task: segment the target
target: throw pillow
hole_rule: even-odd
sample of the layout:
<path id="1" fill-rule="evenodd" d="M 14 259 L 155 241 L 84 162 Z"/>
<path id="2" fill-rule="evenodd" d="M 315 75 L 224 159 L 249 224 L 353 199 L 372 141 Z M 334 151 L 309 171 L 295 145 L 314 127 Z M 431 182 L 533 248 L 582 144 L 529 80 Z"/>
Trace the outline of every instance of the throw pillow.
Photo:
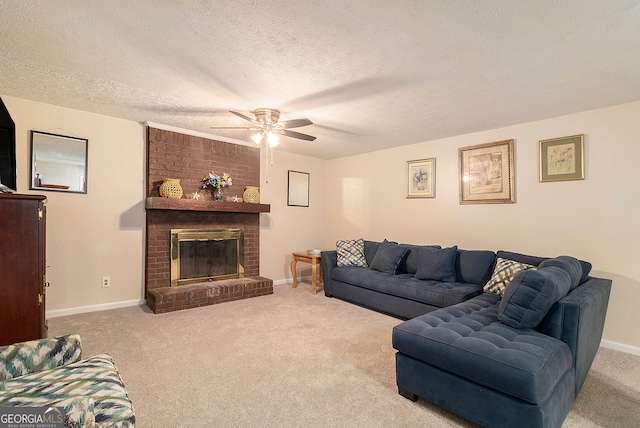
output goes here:
<path id="1" fill-rule="evenodd" d="M 374 257 L 370 266 L 371 269 L 394 275 L 403 258 L 405 257 L 409 250 L 406 246 L 401 246 L 394 242 L 390 242 L 385 239 L 379 247 Z"/>
<path id="2" fill-rule="evenodd" d="M 457 246 L 447 248 L 439 249 L 423 247 L 420 250 L 421 260 L 414 278 L 425 280 L 434 280 L 448 282 L 456 282 L 455 263 L 457 251 Z"/>
<path id="3" fill-rule="evenodd" d="M 566 295 L 570 288 L 571 280 L 569 273 L 559 267 L 550 266 L 534 270 L 528 270 L 517 273 L 507 287 L 498 308 L 498 320 L 505 324 L 517 329 L 529 329 L 534 328 L 542 321 L 553 304 Z"/>
<path id="4" fill-rule="evenodd" d="M 487 283 L 491 278 L 496 257 L 494 252 L 486 250 L 463 250 L 459 249 L 456 259 L 456 277 L 458 282 L 470 284 L 483 285 Z"/>
<path id="5" fill-rule="evenodd" d="M 336 244 L 337 256 L 337 266 L 354 266 L 367 267 L 367 264 L 364 253 L 364 239 L 358 239 L 356 240 L 338 240 Z"/>
<path id="6" fill-rule="evenodd" d="M 499 295 L 503 295 L 506 288 L 509 283 L 513 278 L 515 274 L 523 270 L 536 269 L 534 266 L 507 259 L 498 258 L 491 279 L 487 282 L 483 288 L 484 291 Z"/>
<path id="7" fill-rule="evenodd" d="M 497 257 L 518 261 L 519 262 L 533 265 L 537 267 L 544 261 L 549 258 L 543 257 L 526 255 L 509 251 L 499 250 L 497 253 Z M 582 267 L 582 275 L 580 280 L 580 284 L 586 281 L 590 272 L 592 268 L 591 263 L 585 261 L 579 260 Z"/>
<path id="8" fill-rule="evenodd" d="M 570 291 L 576 287 L 580 284 L 583 271 L 582 265 L 580 261 L 574 257 L 568 256 L 559 256 L 552 259 L 548 259 L 542 262 L 538 267 L 541 268 L 551 266 L 555 266 L 560 268 L 566 271 L 570 275 L 571 279 Z"/>

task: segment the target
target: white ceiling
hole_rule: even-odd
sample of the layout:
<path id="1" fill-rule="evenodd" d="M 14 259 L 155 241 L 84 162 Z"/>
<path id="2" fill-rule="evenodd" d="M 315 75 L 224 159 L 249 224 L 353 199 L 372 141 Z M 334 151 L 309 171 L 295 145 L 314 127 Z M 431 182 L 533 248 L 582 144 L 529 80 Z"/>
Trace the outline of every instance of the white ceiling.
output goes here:
<path id="1" fill-rule="evenodd" d="M 280 150 L 327 159 L 367 152 L 640 100 L 640 0 L 477 0 L 353 0 L 291 1 L 276 0 L 63 0 L 55 1 L 4 1 L 0 7 L 0 93 L 141 122 L 148 121 L 211 134 L 210 126 L 244 126 L 249 124 L 227 110 L 236 110 L 248 115 L 258 107 L 279 108 L 282 120 L 307 117 L 315 124 L 294 130 L 318 137 L 312 142 L 282 137 Z M 250 141 L 248 131 L 215 131 L 217 135 Z"/>

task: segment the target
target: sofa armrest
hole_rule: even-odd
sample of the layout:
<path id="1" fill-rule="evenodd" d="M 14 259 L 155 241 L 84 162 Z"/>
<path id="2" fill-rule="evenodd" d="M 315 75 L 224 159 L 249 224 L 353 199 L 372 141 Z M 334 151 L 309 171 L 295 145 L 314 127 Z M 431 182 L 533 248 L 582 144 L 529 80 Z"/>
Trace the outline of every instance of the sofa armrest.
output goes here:
<path id="1" fill-rule="evenodd" d="M 327 251 L 321 251 L 321 259 L 323 279 L 323 288 L 326 296 L 332 296 L 331 271 L 333 268 L 337 267 L 337 250 L 331 250 Z"/>
<path id="2" fill-rule="evenodd" d="M 601 342 L 612 283 L 612 280 L 590 277 L 587 281 L 577 287 L 553 305 L 544 319 L 537 329 L 541 332 L 567 343 L 573 355 L 576 378 L 576 396 L 581 389 Z"/>
<path id="3" fill-rule="evenodd" d="M 31 373 L 39 372 L 72 363 L 80 360 L 81 356 L 81 341 L 78 333 L 65 336 L 35 340 L 0 347 L 0 380 L 6 380 Z"/>

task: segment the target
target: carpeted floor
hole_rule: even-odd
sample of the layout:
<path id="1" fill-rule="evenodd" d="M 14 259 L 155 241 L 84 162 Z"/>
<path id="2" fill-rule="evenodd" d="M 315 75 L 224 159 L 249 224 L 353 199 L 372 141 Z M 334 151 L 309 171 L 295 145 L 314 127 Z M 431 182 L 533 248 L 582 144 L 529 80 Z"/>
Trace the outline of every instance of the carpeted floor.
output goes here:
<path id="1" fill-rule="evenodd" d="M 320 290 L 315 296 L 310 293 L 311 284 L 301 283 L 295 290 L 286 285 L 276 285 L 272 295 L 155 316 L 145 307 L 133 307 L 49 319 L 49 336 L 79 332 L 83 342 L 83 355 L 112 354 L 135 406 L 138 427 L 142 428 L 195 427 L 468 427 L 473 425 L 422 400 L 412 402 L 398 395 L 395 383 L 394 351 L 391 346 L 391 330 L 400 320 L 336 299 L 326 298 Z M 640 357 L 601 348 L 586 382 L 563 427 L 567 428 L 640 426 Z"/>

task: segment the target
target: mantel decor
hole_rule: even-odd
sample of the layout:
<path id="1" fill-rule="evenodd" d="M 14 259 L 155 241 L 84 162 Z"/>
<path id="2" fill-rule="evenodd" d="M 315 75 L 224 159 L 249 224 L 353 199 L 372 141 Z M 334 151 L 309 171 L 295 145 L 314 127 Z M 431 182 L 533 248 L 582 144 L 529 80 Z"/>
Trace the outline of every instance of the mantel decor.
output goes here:
<path id="1" fill-rule="evenodd" d="M 247 203 L 260 203 L 260 197 L 259 188 L 256 186 L 246 186 L 244 191 L 243 194 L 243 201 Z"/>
<path id="2" fill-rule="evenodd" d="M 202 179 L 202 189 L 209 187 L 214 191 L 212 192 L 214 200 L 218 201 L 222 201 L 223 197 L 222 188 L 232 186 L 232 179 L 230 175 L 225 172 L 222 176 L 217 175 L 212 171 Z"/>
<path id="3" fill-rule="evenodd" d="M 170 178 L 164 178 L 162 183 L 159 188 L 159 192 L 162 197 L 177 199 L 181 198 L 183 194 L 183 190 L 180 183 L 180 179 Z"/>
<path id="4" fill-rule="evenodd" d="M 435 158 L 431 158 L 429 159 L 425 159 L 409 161 L 407 163 L 407 198 L 435 198 Z"/>
<path id="5" fill-rule="evenodd" d="M 511 203 L 515 203 L 514 168 L 514 139 L 459 148 L 459 166 L 460 204 Z"/>
<path id="6" fill-rule="evenodd" d="M 540 172 L 539 181 L 542 182 L 574 180 L 582 180 L 585 178 L 584 171 L 584 134 L 539 141 L 539 162 Z"/>

